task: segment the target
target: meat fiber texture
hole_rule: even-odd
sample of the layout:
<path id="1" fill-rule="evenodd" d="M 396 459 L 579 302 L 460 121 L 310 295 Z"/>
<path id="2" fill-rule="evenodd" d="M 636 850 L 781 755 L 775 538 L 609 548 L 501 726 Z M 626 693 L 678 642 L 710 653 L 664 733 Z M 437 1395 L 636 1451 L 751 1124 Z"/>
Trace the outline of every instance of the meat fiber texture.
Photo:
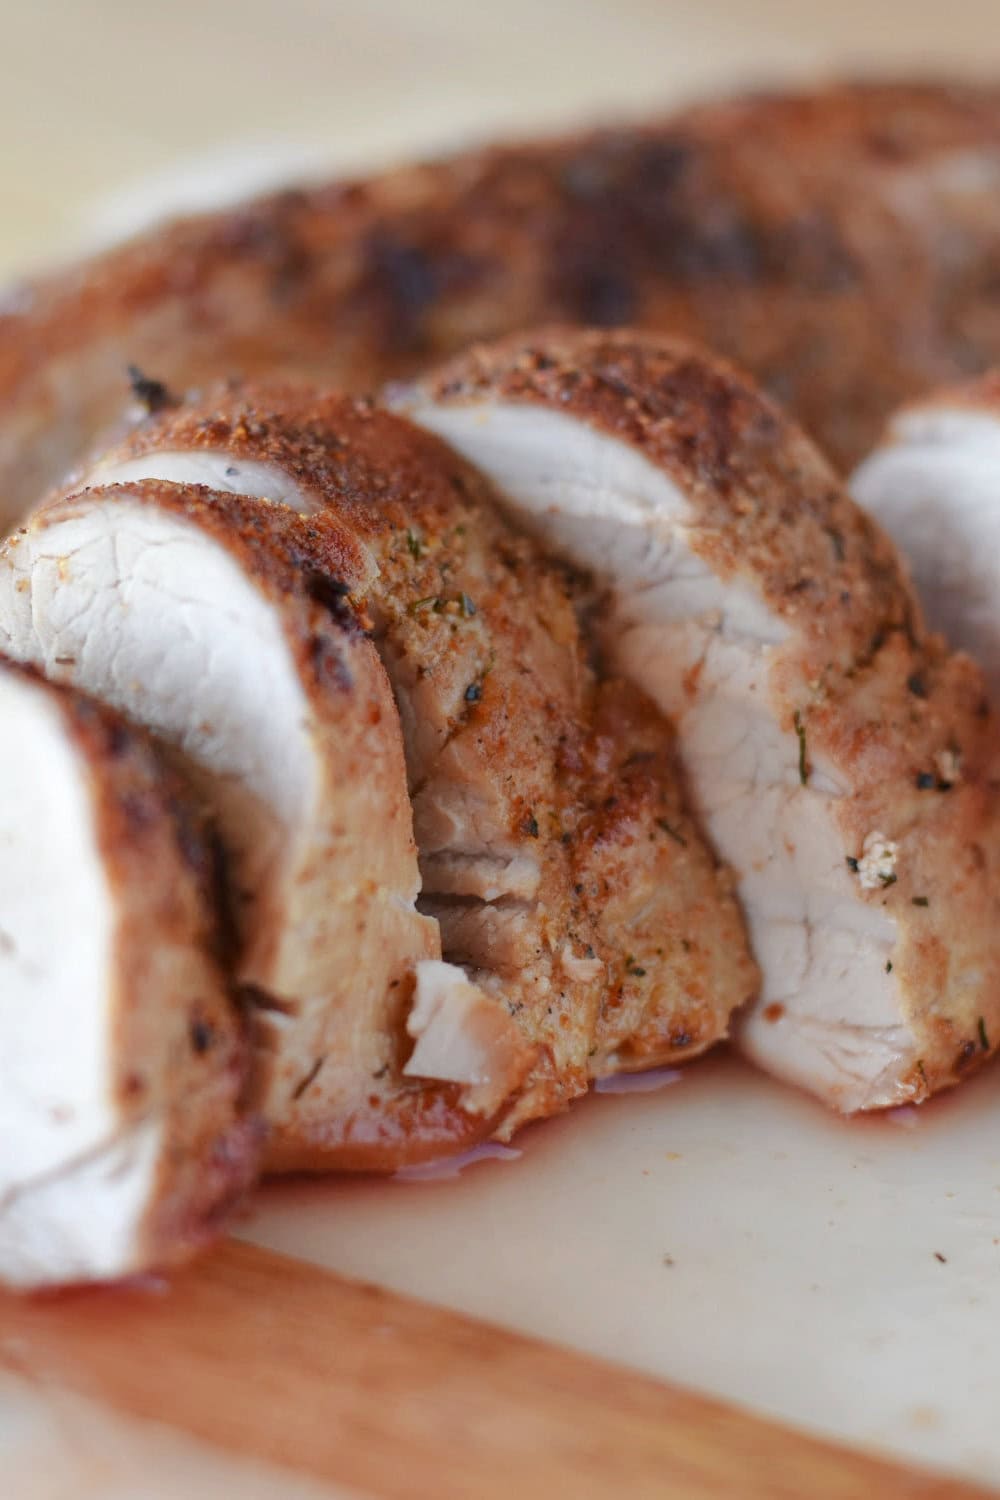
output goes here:
<path id="1" fill-rule="evenodd" d="M 217 918 L 213 848 L 185 792 L 146 739 L 84 697 L 0 660 L 4 799 L 0 808 L 0 989 L 3 999 L 0 1057 L 0 1278 L 21 1287 L 106 1279 L 178 1263 L 208 1241 L 255 1174 L 260 1132 L 242 1110 L 247 1058 L 243 1028 L 225 974 L 225 935 Z"/>
<path id="2" fill-rule="evenodd" d="M 512 512 L 559 554 L 594 572 L 607 659 L 645 690 L 673 720 L 693 797 L 720 854 L 734 869 L 763 979 L 759 997 L 738 1026 L 741 1046 L 762 1065 L 845 1111 L 892 1106 L 954 1083 L 1000 1041 L 1000 839 L 997 731 L 982 672 L 927 631 L 906 574 L 889 541 L 849 498 L 819 452 L 744 375 L 692 345 L 637 334 L 552 332 L 478 348 L 392 398 L 397 407 L 445 438 L 491 478 Z"/>
<path id="3" fill-rule="evenodd" d="M 238 975 L 255 1012 L 258 1096 L 271 1128 L 266 1160 L 270 1169 L 392 1168 L 460 1149 L 562 1108 L 598 1075 L 693 1057 L 727 1032 L 730 1014 L 755 991 L 756 975 L 728 874 L 708 851 L 684 803 L 670 735 L 655 707 L 625 683 L 593 672 L 579 630 L 574 579 L 504 521 L 486 485 L 438 441 L 367 403 L 277 387 L 224 391 L 191 406 L 164 406 L 76 478 L 81 488 L 43 507 L 7 545 L 0 580 L 0 626 L 9 650 L 107 698 L 170 743 L 215 807 L 229 853 L 243 946 Z"/>
<path id="4" fill-rule="evenodd" d="M 1000 90 L 986 86 L 896 82 L 747 97 L 689 108 L 665 119 L 544 142 L 486 149 L 361 180 L 281 193 L 163 227 L 48 279 L 11 288 L 0 315 L 0 524 L 10 524 L 69 468 L 128 402 L 122 372 L 130 362 L 182 388 L 232 376 L 321 378 L 357 392 L 414 372 L 472 342 L 551 320 L 597 325 L 629 324 L 696 338 L 743 363 L 820 440 L 835 461 L 850 467 L 869 451 L 888 412 L 912 395 L 989 366 L 1000 354 L 1000 323 L 992 290 L 1000 238 Z"/>

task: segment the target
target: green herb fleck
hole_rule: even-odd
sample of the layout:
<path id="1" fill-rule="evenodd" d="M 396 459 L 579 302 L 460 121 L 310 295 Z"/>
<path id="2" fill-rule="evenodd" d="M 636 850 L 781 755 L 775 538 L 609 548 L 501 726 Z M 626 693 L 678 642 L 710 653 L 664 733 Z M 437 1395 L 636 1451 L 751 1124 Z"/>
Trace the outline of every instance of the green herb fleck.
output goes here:
<path id="1" fill-rule="evenodd" d="M 537 820 L 533 814 L 529 814 L 526 819 L 524 825 L 524 829 L 531 837 L 536 838 L 539 836 L 539 826 Z"/>
<path id="2" fill-rule="evenodd" d="M 926 896 L 917 896 L 912 898 L 912 905 L 923 908 L 929 907 L 929 898 Z"/>
<path id="3" fill-rule="evenodd" d="M 978 1033 L 981 1047 L 983 1051 L 989 1051 L 989 1042 L 984 1018 L 981 1015 L 978 1019 Z"/>
<path id="4" fill-rule="evenodd" d="M 885 888 L 895 884 L 897 880 L 897 876 L 894 872 L 887 874 L 880 874 L 880 879 L 882 887 Z"/>
<path id="5" fill-rule="evenodd" d="M 406 534 L 406 539 L 407 547 L 411 555 L 415 560 L 419 560 L 423 554 L 424 548 L 423 541 L 419 536 L 412 528 L 408 528 Z"/>
<path id="6" fill-rule="evenodd" d="M 467 703 L 474 703 L 479 702 L 482 696 L 482 685 L 478 682 L 473 682 L 465 689 L 464 698 Z"/>
<path id="7" fill-rule="evenodd" d="M 887 960 L 885 966 L 885 971 L 887 974 L 893 972 L 893 965 L 891 960 Z"/>
<path id="8" fill-rule="evenodd" d="M 687 841 L 685 837 L 664 818 L 657 818 L 656 821 L 658 826 L 672 839 L 682 847 L 687 847 Z"/>
<path id="9" fill-rule="evenodd" d="M 408 612 L 412 615 L 428 609 L 439 609 L 440 603 L 438 596 L 426 596 L 410 603 L 408 607 Z"/>
<path id="10" fill-rule="evenodd" d="M 933 789 L 935 785 L 935 778 L 933 774 L 925 772 L 919 772 L 916 777 L 916 786 L 918 790 L 924 790 Z"/>
<path id="11" fill-rule="evenodd" d="M 847 866 L 852 873 L 858 873 L 859 869 L 859 861 L 856 857 L 848 856 L 846 858 Z"/>
<path id="12" fill-rule="evenodd" d="M 646 969 L 640 966 L 634 964 L 629 967 L 627 972 L 634 977 L 645 977 L 646 973 Z"/>
<path id="13" fill-rule="evenodd" d="M 794 714 L 794 726 L 799 745 L 798 764 L 800 783 L 805 786 L 808 782 L 809 770 L 807 754 L 806 729 L 800 712 L 796 710 Z"/>
<path id="14" fill-rule="evenodd" d="M 922 1059 L 918 1059 L 916 1066 L 916 1070 L 921 1078 L 926 1087 L 928 1082 L 926 1075 L 924 1064 Z"/>
<path id="15" fill-rule="evenodd" d="M 477 607 L 468 594 L 463 591 L 460 596 L 459 601 L 462 614 L 464 618 L 470 618 L 476 615 L 477 611 Z"/>

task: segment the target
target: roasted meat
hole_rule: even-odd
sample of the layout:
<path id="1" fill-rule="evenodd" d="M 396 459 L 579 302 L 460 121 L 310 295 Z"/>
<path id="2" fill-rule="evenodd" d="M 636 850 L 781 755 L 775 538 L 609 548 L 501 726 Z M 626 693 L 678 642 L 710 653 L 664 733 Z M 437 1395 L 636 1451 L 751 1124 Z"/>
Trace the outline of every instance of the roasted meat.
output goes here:
<path id="1" fill-rule="evenodd" d="M 255 1174 L 259 1131 L 241 1112 L 248 1060 L 242 1025 L 223 970 L 225 934 L 218 922 L 212 845 L 183 789 L 147 741 L 92 701 L 0 661 L 3 790 L 0 806 L 0 994 L 3 1000 L 0 1057 L 0 1279 L 22 1286 L 111 1278 L 180 1261 L 206 1241 Z"/>
<path id="2" fill-rule="evenodd" d="M 1000 326 L 994 293 L 1000 256 L 1000 92 L 990 87 L 892 83 L 834 87 L 814 93 L 750 97 L 688 109 L 665 120 L 542 143 L 485 150 L 360 181 L 291 192 L 162 228 L 60 275 L 14 290 L 0 319 L 0 495 L 8 523 L 58 479 L 124 406 L 127 363 L 146 368 L 140 399 L 162 400 L 161 381 L 185 387 L 232 375 L 320 377 L 356 391 L 411 372 L 474 341 L 553 319 L 598 325 L 634 324 L 700 339 L 748 367 L 844 465 L 862 458 L 890 410 L 912 394 L 987 366 L 1000 355 Z"/>
<path id="3" fill-rule="evenodd" d="M 142 422 L 87 473 L 89 483 L 151 475 L 193 483 L 210 480 L 266 498 L 279 497 L 305 514 L 344 516 L 378 572 L 364 598 L 402 716 L 424 889 L 420 904 L 439 918 L 447 952 L 476 969 L 484 983 L 499 969 L 508 1001 L 520 1015 L 532 994 L 532 1035 L 544 1034 L 567 1086 L 567 1032 L 574 1033 L 574 1092 L 589 1074 L 692 1057 L 724 1033 L 727 1016 L 756 988 L 726 871 L 716 867 L 687 813 L 669 734 L 657 710 L 632 686 L 594 674 L 584 659 L 575 612 L 587 608 L 578 582 L 504 525 L 489 487 L 455 456 L 399 420 L 337 398 L 318 401 L 307 391 L 231 392 Z M 538 991 L 532 969 L 555 940 L 554 913 L 576 935 L 561 951 L 554 982 L 568 990 L 572 1024 L 556 1009 L 558 1032 L 547 1026 L 553 981 L 550 951 Z M 616 1019 L 596 1049 L 587 1035 L 596 992 L 601 1016 Z M 639 1021 L 645 1011 L 646 1038 L 615 1049 L 609 1040 Z M 553 844 L 554 833 L 572 850 L 570 859 Z M 602 960 L 584 956 L 597 943 Z"/>
<path id="4" fill-rule="evenodd" d="M 233 863 L 245 945 L 239 976 L 257 1005 L 271 1168 L 387 1167 L 457 1148 L 563 1107 L 599 1073 L 693 1056 L 726 1033 L 730 1013 L 755 991 L 756 975 L 727 873 L 719 869 L 685 810 L 666 726 L 635 689 L 596 677 L 581 640 L 571 577 L 507 524 L 483 481 L 433 437 L 370 405 L 298 390 L 233 391 L 151 418 L 80 477 L 85 488 L 42 508 L 8 544 L 0 587 L 0 627 L 10 651 L 106 696 L 179 749 L 217 808 Z"/>
<path id="5" fill-rule="evenodd" d="M 1000 690 L 1000 380 L 996 374 L 936 393 L 895 413 L 878 448 L 859 466 L 850 483 L 854 494 L 888 532 L 907 561 L 930 624 L 975 657 L 985 673 L 994 699 Z"/>
<path id="6" fill-rule="evenodd" d="M 758 1062 L 847 1111 L 917 1100 L 955 1080 L 1000 1043 L 1000 768 L 994 719 L 979 669 L 929 634 L 891 543 L 849 499 L 816 449 L 744 376 L 693 346 L 634 334 L 553 332 L 480 347 L 394 397 L 400 409 L 442 436 L 490 477 L 512 511 L 556 551 L 593 572 L 608 594 L 600 615 L 608 659 L 652 696 L 676 724 L 680 753 L 695 799 L 718 849 L 734 868 L 762 975 L 761 995 L 740 1024 L 740 1043 Z"/>

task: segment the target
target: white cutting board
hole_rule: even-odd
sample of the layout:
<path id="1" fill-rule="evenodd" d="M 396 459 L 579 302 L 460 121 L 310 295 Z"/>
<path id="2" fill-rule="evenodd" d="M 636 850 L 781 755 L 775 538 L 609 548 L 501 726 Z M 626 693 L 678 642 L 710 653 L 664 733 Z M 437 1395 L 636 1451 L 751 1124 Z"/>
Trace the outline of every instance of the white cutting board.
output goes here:
<path id="1" fill-rule="evenodd" d="M 476 1162 L 454 1180 L 287 1183 L 267 1186 L 238 1232 L 249 1239 L 453 1308 L 630 1364 L 827 1435 L 1000 1484 L 1000 1072 L 994 1067 L 923 1109 L 843 1122 L 806 1098 L 766 1080 L 734 1057 L 719 1057 L 690 1068 L 677 1083 L 645 1094 L 591 1095 L 566 1117 L 528 1130 L 519 1140 L 520 1158 Z"/>

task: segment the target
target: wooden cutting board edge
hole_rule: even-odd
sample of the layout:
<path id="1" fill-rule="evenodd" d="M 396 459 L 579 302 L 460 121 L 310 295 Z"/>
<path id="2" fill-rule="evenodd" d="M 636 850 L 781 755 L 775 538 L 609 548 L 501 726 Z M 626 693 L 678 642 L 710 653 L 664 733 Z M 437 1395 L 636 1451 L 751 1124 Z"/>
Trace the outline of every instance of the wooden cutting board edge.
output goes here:
<path id="1" fill-rule="evenodd" d="M 64 1386 L 129 1416 L 156 1420 L 231 1453 L 343 1485 L 382 1500 L 617 1500 L 738 1498 L 742 1500 L 841 1500 L 875 1496 L 895 1500 L 969 1500 L 988 1491 L 821 1441 L 647 1376 L 407 1298 L 250 1245 L 229 1241 L 164 1284 L 33 1297 L 0 1294 L 0 1363 L 32 1382 Z"/>

